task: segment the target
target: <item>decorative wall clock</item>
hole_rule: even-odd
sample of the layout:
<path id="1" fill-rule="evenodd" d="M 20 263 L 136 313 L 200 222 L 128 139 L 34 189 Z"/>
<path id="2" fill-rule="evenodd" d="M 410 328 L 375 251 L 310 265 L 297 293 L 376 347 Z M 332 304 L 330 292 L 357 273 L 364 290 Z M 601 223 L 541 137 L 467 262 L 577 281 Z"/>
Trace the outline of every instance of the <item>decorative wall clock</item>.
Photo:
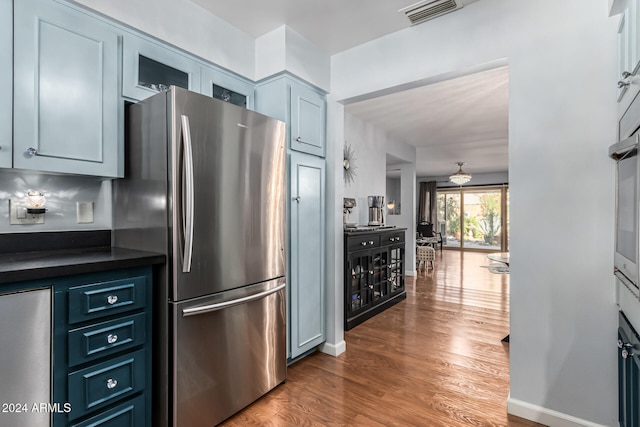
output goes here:
<path id="1" fill-rule="evenodd" d="M 345 183 L 349 184 L 353 183 L 356 175 L 356 162 L 355 153 L 349 144 L 345 142 L 343 153 L 343 168 L 344 172 L 343 174 Z"/>

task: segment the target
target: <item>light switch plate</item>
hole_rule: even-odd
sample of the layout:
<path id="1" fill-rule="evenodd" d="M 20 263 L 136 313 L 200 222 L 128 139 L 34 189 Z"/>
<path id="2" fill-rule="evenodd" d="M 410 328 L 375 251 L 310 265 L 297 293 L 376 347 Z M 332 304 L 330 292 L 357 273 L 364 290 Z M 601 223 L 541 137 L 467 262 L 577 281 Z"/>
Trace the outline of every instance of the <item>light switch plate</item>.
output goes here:
<path id="1" fill-rule="evenodd" d="M 76 206 L 77 210 L 77 224 L 86 223 L 94 223 L 94 215 L 93 202 L 77 202 Z"/>
<path id="2" fill-rule="evenodd" d="M 11 225 L 13 225 L 43 224 L 44 220 L 45 214 L 28 214 L 24 202 L 20 200 L 9 200 L 10 222 Z"/>

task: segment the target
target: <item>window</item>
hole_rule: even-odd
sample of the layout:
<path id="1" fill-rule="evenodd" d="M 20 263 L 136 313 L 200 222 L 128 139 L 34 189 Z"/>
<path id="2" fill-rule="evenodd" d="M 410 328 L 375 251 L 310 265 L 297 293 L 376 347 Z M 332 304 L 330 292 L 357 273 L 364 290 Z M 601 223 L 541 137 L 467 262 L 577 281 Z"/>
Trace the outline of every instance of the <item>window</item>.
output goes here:
<path id="1" fill-rule="evenodd" d="M 460 188 L 438 190 L 438 218 L 437 231 L 442 233 L 444 247 L 463 249 L 508 252 L 508 187 L 504 187 Z"/>

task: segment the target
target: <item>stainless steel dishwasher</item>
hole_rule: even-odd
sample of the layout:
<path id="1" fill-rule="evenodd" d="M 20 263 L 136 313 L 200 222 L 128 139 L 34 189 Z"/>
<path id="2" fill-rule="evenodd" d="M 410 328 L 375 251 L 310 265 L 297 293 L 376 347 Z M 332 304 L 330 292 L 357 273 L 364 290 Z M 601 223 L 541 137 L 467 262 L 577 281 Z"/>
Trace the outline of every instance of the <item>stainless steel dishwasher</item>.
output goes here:
<path id="1" fill-rule="evenodd" d="M 46 410 L 40 411 L 40 404 L 49 404 L 51 400 L 51 347 L 52 315 L 52 293 L 50 288 L 0 294 L 0 406 L 0 426 L 11 426 L 50 427 L 51 413 Z"/>

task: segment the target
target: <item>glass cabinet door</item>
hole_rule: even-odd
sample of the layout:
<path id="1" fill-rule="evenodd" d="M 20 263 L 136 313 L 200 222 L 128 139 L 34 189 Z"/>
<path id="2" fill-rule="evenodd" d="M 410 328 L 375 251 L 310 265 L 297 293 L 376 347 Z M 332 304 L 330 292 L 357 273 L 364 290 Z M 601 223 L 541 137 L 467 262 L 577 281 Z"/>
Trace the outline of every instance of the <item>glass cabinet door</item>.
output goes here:
<path id="1" fill-rule="evenodd" d="M 249 109 L 254 109 L 254 88 L 252 84 L 241 78 L 225 71 L 212 68 L 202 68 L 202 81 L 201 88 L 203 94 Z"/>
<path id="2" fill-rule="evenodd" d="M 348 283 L 348 291 L 347 295 L 350 295 L 347 308 L 349 313 L 353 315 L 367 308 L 370 304 L 370 287 L 369 289 L 371 257 L 368 253 L 354 254 L 349 261 L 350 280 Z"/>
<path id="3" fill-rule="evenodd" d="M 161 91 L 166 90 L 169 86 L 174 85 L 200 93 L 200 82 L 201 64 L 171 49 L 154 43 L 146 39 L 129 34 L 125 34 L 123 48 L 123 96 L 136 100 L 141 100 Z"/>
<path id="4" fill-rule="evenodd" d="M 390 256 L 390 260 L 388 268 L 389 272 L 388 282 L 390 289 L 390 293 L 395 293 L 404 290 L 404 267 L 403 263 L 404 255 L 404 246 L 390 248 L 389 252 Z"/>
<path id="5" fill-rule="evenodd" d="M 385 248 L 373 254 L 372 267 L 372 276 L 370 286 L 372 293 L 372 299 L 374 302 L 389 296 L 389 283 L 388 279 L 389 253 Z"/>

